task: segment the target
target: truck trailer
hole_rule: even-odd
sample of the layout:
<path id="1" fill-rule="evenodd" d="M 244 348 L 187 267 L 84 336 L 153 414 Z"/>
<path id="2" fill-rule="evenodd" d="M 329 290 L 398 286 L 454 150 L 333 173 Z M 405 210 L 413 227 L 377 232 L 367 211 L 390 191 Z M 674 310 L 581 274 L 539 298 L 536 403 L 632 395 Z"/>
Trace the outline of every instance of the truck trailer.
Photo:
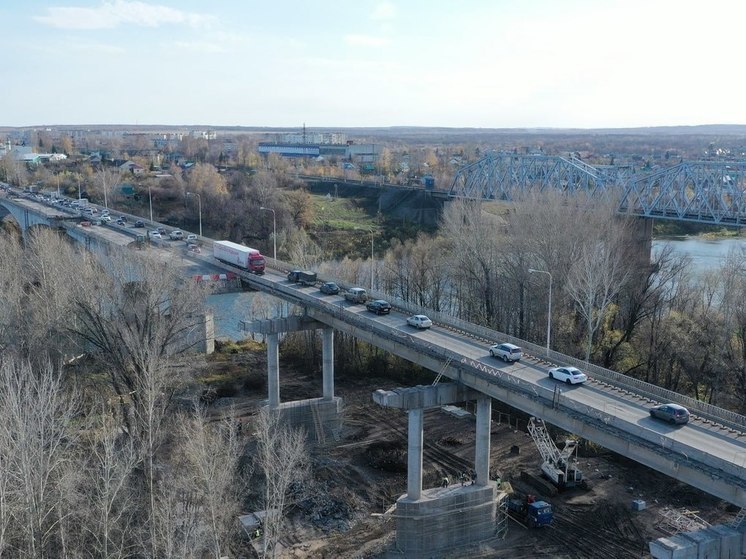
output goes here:
<path id="1" fill-rule="evenodd" d="M 259 250 L 248 247 L 229 241 L 224 240 L 213 242 L 213 255 L 218 260 L 259 275 L 264 274 L 265 268 L 265 258 L 261 254 Z"/>

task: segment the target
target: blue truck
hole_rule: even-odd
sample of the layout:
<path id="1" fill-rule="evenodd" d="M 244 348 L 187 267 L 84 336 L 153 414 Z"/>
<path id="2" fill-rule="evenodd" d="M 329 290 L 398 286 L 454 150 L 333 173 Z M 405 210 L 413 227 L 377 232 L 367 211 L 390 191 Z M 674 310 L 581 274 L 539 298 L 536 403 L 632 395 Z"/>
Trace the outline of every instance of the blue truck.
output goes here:
<path id="1" fill-rule="evenodd" d="M 551 525 L 553 518 L 553 512 L 551 504 L 542 500 L 536 500 L 531 494 L 523 498 L 512 498 L 508 499 L 508 513 L 515 519 L 529 528 L 536 528 Z"/>

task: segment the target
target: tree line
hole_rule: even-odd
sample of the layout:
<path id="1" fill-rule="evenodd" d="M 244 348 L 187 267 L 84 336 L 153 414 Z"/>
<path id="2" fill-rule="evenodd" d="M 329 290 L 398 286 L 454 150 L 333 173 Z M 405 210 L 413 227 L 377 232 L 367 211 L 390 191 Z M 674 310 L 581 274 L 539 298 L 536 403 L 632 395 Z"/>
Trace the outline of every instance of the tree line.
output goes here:
<path id="1" fill-rule="evenodd" d="M 535 196 L 529 195 L 507 208 L 479 201 L 455 200 L 446 207 L 437 233 L 404 240 L 391 238 L 385 256 L 379 260 L 348 258 L 336 262 L 312 257 L 301 263 L 363 286 L 369 284 L 373 265 L 376 288 L 410 302 L 486 326 L 544 346 L 548 316 L 549 274 L 552 282 L 551 345 L 553 349 L 722 407 L 746 412 L 746 255 L 742 250 L 729 254 L 720 268 L 694 274 L 689 257 L 675 254 L 669 246 L 654 254 L 640 236 L 641 221 L 616 215 L 614 205 L 547 192 Z"/>

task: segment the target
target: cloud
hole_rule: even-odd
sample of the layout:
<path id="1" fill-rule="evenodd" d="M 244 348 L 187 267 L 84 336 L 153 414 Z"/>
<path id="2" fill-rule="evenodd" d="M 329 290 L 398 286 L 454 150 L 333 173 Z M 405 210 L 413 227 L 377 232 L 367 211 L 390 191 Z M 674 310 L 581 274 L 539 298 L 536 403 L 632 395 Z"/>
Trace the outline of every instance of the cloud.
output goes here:
<path id="1" fill-rule="evenodd" d="M 205 26 L 215 19 L 210 15 L 186 12 L 165 6 L 148 4 L 137 0 L 114 0 L 105 2 L 94 8 L 66 6 L 48 8 L 46 14 L 34 17 L 35 20 L 45 25 L 63 29 L 71 29 L 88 30 L 116 28 L 121 25 L 133 25 L 145 27 L 156 27 L 166 24 L 176 24 L 197 27 Z"/>
<path id="2" fill-rule="evenodd" d="M 387 46 L 390 42 L 388 38 L 365 35 L 353 34 L 351 35 L 347 35 L 343 38 L 347 44 L 353 46 L 363 46 L 376 47 Z"/>
<path id="3" fill-rule="evenodd" d="M 394 19 L 396 15 L 396 9 L 394 5 L 389 2 L 384 2 L 377 4 L 371 15 L 371 19 L 376 20 L 387 20 Z"/>

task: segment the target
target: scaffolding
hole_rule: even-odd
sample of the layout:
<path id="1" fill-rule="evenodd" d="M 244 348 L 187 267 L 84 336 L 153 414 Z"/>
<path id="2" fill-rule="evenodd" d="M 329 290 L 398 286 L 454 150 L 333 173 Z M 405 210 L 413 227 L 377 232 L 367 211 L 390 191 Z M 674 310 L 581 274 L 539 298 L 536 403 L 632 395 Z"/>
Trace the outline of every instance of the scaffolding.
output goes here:
<path id="1" fill-rule="evenodd" d="M 707 528 L 711 525 L 706 521 L 698 516 L 696 512 L 685 509 L 678 510 L 668 507 L 664 507 L 661 512 L 661 521 L 658 527 L 672 535 L 681 532 L 691 532 Z"/>

